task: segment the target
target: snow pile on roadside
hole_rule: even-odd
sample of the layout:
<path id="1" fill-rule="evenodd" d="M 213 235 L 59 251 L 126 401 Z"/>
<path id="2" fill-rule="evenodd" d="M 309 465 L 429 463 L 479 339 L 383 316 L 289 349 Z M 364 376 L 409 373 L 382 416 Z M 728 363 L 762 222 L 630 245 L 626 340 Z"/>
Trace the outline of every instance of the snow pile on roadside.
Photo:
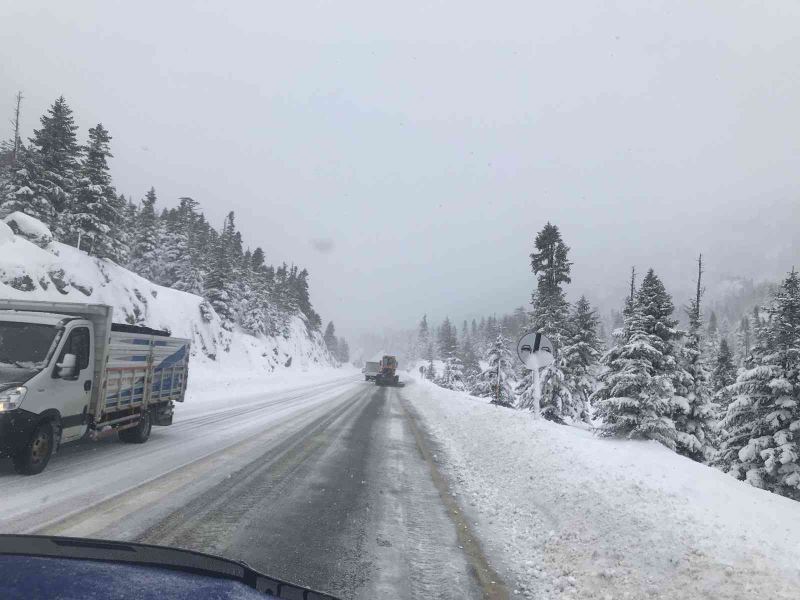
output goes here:
<path id="1" fill-rule="evenodd" d="M 474 522 L 489 559 L 504 576 L 510 590 L 521 596 L 539 598 L 587 598 L 742 599 L 800 598 L 800 503 L 752 487 L 718 471 L 681 457 L 654 442 L 600 439 L 583 430 L 534 419 L 531 414 L 490 405 L 486 401 L 419 381 L 403 390 L 435 442 L 439 445 L 459 503 Z"/>
<path id="2" fill-rule="evenodd" d="M 212 374 L 225 373 L 226 380 L 255 373 L 265 374 L 286 367 L 302 370 L 319 366 L 330 366 L 332 361 L 319 332 L 309 333 L 301 317 L 292 317 L 287 336 L 252 336 L 240 330 L 227 331 L 213 309 L 199 296 L 159 286 L 109 261 L 96 259 L 73 247 L 55 241 L 42 248 L 20 235 L 14 235 L 7 224 L 0 220 L 0 298 L 108 304 L 114 307 L 114 321 L 133 323 L 170 331 L 174 336 L 192 339 L 192 379 L 202 370 Z M 46 237 L 46 232 L 37 231 L 28 220 L 21 224 L 15 222 L 20 229 L 41 239 Z"/>
<path id="3" fill-rule="evenodd" d="M 4 222 L 11 228 L 14 233 L 34 243 L 38 246 L 43 248 L 50 244 L 53 240 L 53 236 L 49 229 L 39 220 L 18 211 L 11 213 L 4 218 Z"/>

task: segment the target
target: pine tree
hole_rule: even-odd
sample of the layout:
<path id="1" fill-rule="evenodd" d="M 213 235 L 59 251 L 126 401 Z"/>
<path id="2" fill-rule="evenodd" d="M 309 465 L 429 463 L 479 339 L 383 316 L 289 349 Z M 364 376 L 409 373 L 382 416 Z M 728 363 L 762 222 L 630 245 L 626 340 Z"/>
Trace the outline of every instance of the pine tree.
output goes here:
<path id="1" fill-rule="evenodd" d="M 143 200 L 141 208 L 138 212 L 138 218 L 129 261 L 128 268 L 148 280 L 156 281 L 161 269 L 161 250 L 159 244 L 161 240 L 161 223 L 155 211 L 156 195 L 154 188 L 150 188 Z"/>
<path id="2" fill-rule="evenodd" d="M 89 139 L 84 151 L 84 158 L 79 167 L 74 189 L 74 195 L 66 220 L 67 224 L 64 241 L 87 251 L 92 255 L 120 262 L 127 252 L 120 239 L 119 232 L 122 215 L 118 212 L 119 202 L 111 180 L 107 159 L 112 156 L 110 149 L 111 136 L 101 123 L 89 130 Z"/>
<path id="3" fill-rule="evenodd" d="M 713 368 L 712 364 L 720 343 L 721 337 L 719 322 L 716 312 L 712 310 L 709 317 L 702 343 L 701 353 L 709 371 Z"/>
<path id="4" fill-rule="evenodd" d="M 335 334 L 335 327 L 332 321 L 327 324 L 323 337 L 325 343 L 328 350 L 334 357 L 338 356 L 338 341 Z"/>
<path id="5" fill-rule="evenodd" d="M 710 383 L 712 391 L 715 395 L 715 399 L 722 409 L 726 409 L 732 398 L 724 391 L 735 382 L 737 374 L 737 370 L 733 360 L 733 355 L 726 339 L 722 338 L 719 342 L 713 362 L 713 369 L 710 376 Z"/>
<path id="6" fill-rule="evenodd" d="M 679 333 L 676 329 L 677 322 L 671 318 L 674 308 L 671 299 L 659 279 L 650 268 L 633 300 L 625 308 L 623 329 L 618 338 L 620 343 L 605 354 L 602 361 L 607 370 L 600 376 L 600 388 L 592 395 L 597 415 L 604 423 L 600 430 L 601 435 L 654 439 L 675 450 L 677 433 L 672 419 L 674 387 L 672 382 L 676 367 L 673 344 Z"/>
<path id="7" fill-rule="evenodd" d="M 434 381 L 438 378 L 432 356 L 433 354 L 432 344 L 429 344 L 429 347 L 426 352 L 431 358 L 429 358 L 427 367 L 426 367 L 424 375 L 425 379 L 430 381 Z"/>
<path id="8" fill-rule="evenodd" d="M 417 338 L 417 346 L 416 353 L 418 357 L 430 361 L 433 359 L 432 348 L 430 342 L 430 335 L 429 326 L 427 320 L 427 315 L 424 315 L 418 327 Z"/>
<path id="9" fill-rule="evenodd" d="M 527 369 L 524 368 L 515 388 L 515 393 L 517 397 L 516 407 L 523 410 L 530 410 L 536 415 L 541 414 L 541 397 L 536 395 L 541 393 L 541 386 L 538 371 Z"/>
<path id="10" fill-rule="evenodd" d="M 72 113 L 63 96 L 60 96 L 40 119 L 41 128 L 35 131 L 30 141 L 33 149 L 38 155 L 40 169 L 35 170 L 37 179 L 35 192 L 41 191 L 46 204 L 40 207 L 38 218 L 47 224 L 59 239 L 63 239 L 65 234 L 64 221 L 57 217 L 65 213 L 70 213 L 75 190 L 75 183 L 81 150 L 77 140 L 77 128 Z"/>
<path id="11" fill-rule="evenodd" d="M 455 354 L 445 360 L 443 375 L 439 382 L 441 386 L 451 390 L 462 391 L 466 389 L 465 377 L 463 364 L 459 356 Z"/>
<path id="12" fill-rule="evenodd" d="M 350 359 L 350 353 L 349 346 L 345 338 L 339 338 L 338 341 L 337 348 L 338 352 L 337 359 L 340 363 L 345 364 L 349 363 Z"/>
<path id="13" fill-rule="evenodd" d="M 715 408 L 708 385 L 710 376 L 702 354 L 703 347 L 701 301 L 703 290 L 701 283 L 702 273 L 702 254 L 698 260 L 698 270 L 696 294 L 686 311 L 689 318 L 689 330 L 686 342 L 681 350 L 679 362 L 673 382 L 677 394 L 672 398 L 675 405 L 673 416 L 677 432 L 676 443 L 676 450 L 681 454 L 699 462 L 706 462 L 713 453 L 712 439 L 715 426 Z"/>
<path id="14" fill-rule="evenodd" d="M 242 325 L 246 330 L 256 334 L 274 335 L 278 331 L 276 326 L 279 319 L 274 307 L 270 299 L 270 291 L 268 271 L 263 250 L 259 246 L 250 257 L 250 264 L 247 270 L 248 276 L 248 285 L 250 292 L 242 320 Z"/>
<path id="15" fill-rule="evenodd" d="M 438 341 L 439 355 L 444 361 L 456 355 L 458 350 L 455 328 L 447 317 L 445 319 L 438 331 Z"/>
<path id="16" fill-rule="evenodd" d="M 213 254 L 206 284 L 206 298 L 222 319 L 224 324 L 229 328 L 237 320 L 240 299 L 236 289 L 239 280 L 241 256 L 236 253 L 241 251 L 236 235 L 232 211 L 225 219 L 222 231 L 217 239 L 213 249 Z"/>
<path id="17" fill-rule="evenodd" d="M 597 331 L 599 320 L 585 296 L 581 296 L 575 305 L 571 314 L 562 352 L 565 369 L 566 387 L 571 391 L 572 401 L 570 408 L 574 411 L 566 416 L 573 420 L 590 421 L 589 398 L 597 387 L 597 373 L 603 345 Z"/>
<path id="18" fill-rule="evenodd" d="M 201 251 L 197 224 L 198 220 L 197 209 L 198 203 L 190 197 L 181 197 L 170 239 L 165 250 L 166 259 L 171 263 L 169 269 L 173 279 L 171 286 L 177 289 L 202 296 L 204 288 L 204 272 L 200 258 Z M 263 251 L 261 251 L 259 267 L 263 267 Z M 262 301 L 267 301 L 265 296 Z"/>
<path id="19" fill-rule="evenodd" d="M 22 92 L 18 91 L 15 97 L 15 108 L 14 115 L 11 121 L 13 128 L 13 133 L 10 145 L 10 157 L 9 164 L 13 167 L 17 164 L 18 154 L 22 146 L 22 142 L 20 132 L 20 126 L 21 104 L 23 97 Z"/>
<path id="20" fill-rule="evenodd" d="M 120 193 L 116 205 L 121 216 L 117 233 L 121 246 L 124 251 L 124 255 L 120 259 L 122 265 L 129 265 L 131 258 L 131 253 L 134 241 L 134 237 L 136 232 L 136 224 L 138 221 L 138 207 L 130 200 Z"/>
<path id="21" fill-rule="evenodd" d="M 480 364 L 473 343 L 471 336 L 465 336 L 462 341 L 460 357 L 463 367 L 465 385 L 470 388 L 475 377 L 480 373 Z"/>
<path id="22" fill-rule="evenodd" d="M 41 158 L 35 150 L 23 146 L 18 150 L 16 164 L 11 167 L 0 188 L 0 218 L 18 211 L 33 217 L 47 224 L 51 224 L 55 218 L 55 211 L 50 201 L 47 188 L 42 182 L 42 171 Z"/>
<path id="23" fill-rule="evenodd" d="M 740 321 L 736 336 L 737 364 L 742 367 L 748 364 L 753 343 L 750 319 L 745 314 Z"/>
<path id="24" fill-rule="evenodd" d="M 752 366 L 742 371 L 730 389 L 735 398 L 728 407 L 722 426 L 726 433 L 717 461 L 718 465 L 729 474 L 756 486 L 800 501 L 800 278 L 794 269 L 775 293 L 765 321 L 757 320 L 755 345 L 751 350 Z"/>
<path id="25" fill-rule="evenodd" d="M 479 375 L 471 391 L 472 395 L 491 398 L 492 404 L 509 407 L 515 406 L 516 396 L 514 390 L 514 383 L 512 359 L 508 347 L 508 343 L 502 332 L 499 332 L 493 345 L 487 353 L 486 358 L 488 365 Z"/>
<path id="26" fill-rule="evenodd" d="M 572 263 L 568 259 L 569 247 L 563 242 L 558 227 L 548 222 L 536 237 L 535 246 L 536 250 L 530 255 L 532 272 L 537 275 L 537 288 L 532 297 L 533 308 L 530 321 L 530 329 L 541 333 L 550 339 L 554 346 L 555 362 L 543 369 L 540 375 L 541 395 L 541 414 L 551 420 L 560 422 L 564 419 L 583 412 L 582 407 L 574 404 L 572 394 L 566 384 L 562 351 L 567 332 L 569 315 L 569 305 L 561 285 L 572 282 L 569 276 Z M 518 389 L 519 393 L 527 397 L 535 394 Z M 533 382 L 536 378 L 523 378 L 523 382 Z"/>

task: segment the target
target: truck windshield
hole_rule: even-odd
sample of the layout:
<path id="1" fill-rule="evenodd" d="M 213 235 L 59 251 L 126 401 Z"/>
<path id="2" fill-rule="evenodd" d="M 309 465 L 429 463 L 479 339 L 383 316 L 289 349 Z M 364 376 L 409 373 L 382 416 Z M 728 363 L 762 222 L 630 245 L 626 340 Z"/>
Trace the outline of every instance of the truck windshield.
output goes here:
<path id="1" fill-rule="evenodd" d="M 0 321 L 0 366 L 14 366 L 19 368 L 34 369 L 43 367 L 50 347 L 56 334 L 57 330 L 54 326 L 41 324 L 18 322 Z"/>

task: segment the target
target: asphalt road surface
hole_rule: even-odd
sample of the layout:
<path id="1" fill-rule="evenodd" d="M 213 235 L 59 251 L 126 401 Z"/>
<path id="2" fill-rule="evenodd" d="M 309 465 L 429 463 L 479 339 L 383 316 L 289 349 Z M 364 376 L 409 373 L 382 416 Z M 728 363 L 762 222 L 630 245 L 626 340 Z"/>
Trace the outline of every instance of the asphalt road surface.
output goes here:
<path id="1" fill-rule="evenodd" d="M 260 397 L 181 420 L 171 427 L 154 429 L 153 438 L 144 446 L 123 445 L 114 441 L 65 447 L 43 475 L 30 478 L 17 477 L 5 466 L 0 466 L 0 485 L 4 493 L 0 532 L 31 532 L 127 540 L 177 546 L 240 559 L 267 574 L 347 598 L 504 598 L 502 585 L 490 569 L 437 468 L 431 443 L 403 397 L 415 388 L 384 388 L 350 378 Z"/>

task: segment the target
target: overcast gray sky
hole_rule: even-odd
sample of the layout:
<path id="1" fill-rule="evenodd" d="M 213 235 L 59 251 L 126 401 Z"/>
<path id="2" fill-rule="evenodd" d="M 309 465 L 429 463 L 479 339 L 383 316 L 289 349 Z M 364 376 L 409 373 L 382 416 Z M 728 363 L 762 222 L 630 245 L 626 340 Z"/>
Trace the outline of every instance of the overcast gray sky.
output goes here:
<path id="1" fill-rule="evenodd" d="M 49 2 L 0 0 L 0 108 L 10 114 L 14 92 L 23 90 L 26 136 L 55 97 L 64 94 L 83 129 L 102 121 L 113 136 L 113 172 L 118 190 L 139 199 L 152 184 L 166 205 L 187 194 L 198 200 L 209 218 L 220 226 L 227 210 L 234 210 L 247 243 L 264 247 L 271 262 L 294 261 L 310 268 L 314 306 L 347 336 L 376 327 L 413 325 L 424 311 L 436 319 L 506 311 L 527 301 L 533 282 L 527 257 L 535 234 L 548 219 L 560 226 L 575 263 L 570 294 L 584 293 L 604 306 L 618 301 L 630 266 L 654 267 L 677 294 L 690 289 L 696 253 L 706 254 L 710 281 L 723 276 L 776 277 L 800 262 L 800 3 L 715 1 L 579 2 Z"/>

